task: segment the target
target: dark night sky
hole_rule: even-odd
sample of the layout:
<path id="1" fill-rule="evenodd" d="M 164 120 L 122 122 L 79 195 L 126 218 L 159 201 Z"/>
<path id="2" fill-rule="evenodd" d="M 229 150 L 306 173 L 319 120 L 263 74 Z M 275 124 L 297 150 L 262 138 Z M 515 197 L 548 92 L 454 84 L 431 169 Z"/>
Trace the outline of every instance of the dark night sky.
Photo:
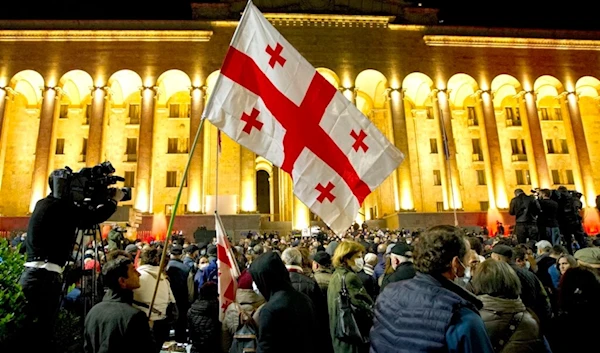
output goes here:
<path id="1" fill-rule="evenodd" d="M 565 29 L 600 29 L 600 22 L 597 18 L 597 13 L 582 1 L 573 1 L 557 3 L 546 0 L 504 0 L 500 1 L 470 0 L 421 0 L 422 5 L 441 8 L 440 17 L 445 25 L 474 25 L 494 27 L 530 27 Z M 62 18 L 77 19 L 191 19 L 190 0 L 28 0 L 18 0 L 10 5 L 16 7 L 11 11 L 6 8 L 0 14 L 0 19 L 37 19 L 41 18 L 56 19 Z M 418 0 L 411 1 L 417 4 Z M 216 2 L 216 0 L 206 2 Z"/>

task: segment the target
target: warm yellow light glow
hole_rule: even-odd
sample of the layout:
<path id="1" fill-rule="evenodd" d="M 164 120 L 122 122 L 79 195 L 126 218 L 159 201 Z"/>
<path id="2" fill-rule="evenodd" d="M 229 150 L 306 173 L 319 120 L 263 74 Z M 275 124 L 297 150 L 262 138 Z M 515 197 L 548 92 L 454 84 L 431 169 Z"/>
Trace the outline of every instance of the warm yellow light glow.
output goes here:
<path id="1" fill-rule="evenodd" d="M 396 24 L 389 24 L 388 27 L 390 30 L 394 30 L 413 31 L 422 31 L 426 29 L 427 27 L 423 25 L 414 25 Z"/>
<path id="2" fill-rule="evenodd" d="M 146 183 L 142 182 L 139 179 L 136 184 L 136 195 L 134 207 L 137 210 L 141 212 L 149 212 L 148 188 Z"/>
<path id="3" fill-rule="evenodd" d="M 6 87 L 8 83 L 8 79 L 7 78 L 2 76 L 1 78 L 0 76 L 0 87 Z"/>
<path id="4" fill-rule="evenodd" d="M 155 81 L 153 77 L 148 76 L 144 78 L 143 81 L 144 88 L 152 88 L 154 85 Z"/>
<path id="5" fill-rule="evenodd" d="M 344 88 L 342 93 L 349 101 L 354 103 L 355 101 L 355 93 L 353 88 Z"/>
<path id="6" fill-rule="evenodd" d="M 496 37 L 476 36 L 462 36 L 440 35 L 424 35 L 423 39 L 426 45 L 431 46 L 464 47 L 504 48 L 523 49 L 544 49 L 567 50 L 589 50 L 596 51 L 600 50 L 600 40 L 559 39 L 535 38 Z"/>
<path id="7" fill-rule="evenodd" d="M 240 206 L 242 212 L 254 212 L 257 210 L 256 205 L 256 192 L 255 190 L 256 186 L 256 182 L 253 177 L 254 173 L 250 174 L 246 174 L 244 179 L 241 183 L 241 201 Z"/>
<path id="8" fill-rule="evenodd" d="M 292 229 L 299 230 L 307 228 L 310 226 L 310 213 L 308 207 L 301 202 L 296 196 L 294 196 L 293 207 L 294 205 L 293 212 Z"/>
<path id="9" fill-rule="evenodd" d="M 201 211 L 200 197 L 199 192 L 199 187 L 194 187 L 192 191 L 188 185 L 188 192 L 192 194 L 191 195 L 188 199 L 187 208 L 188 211 L 193 213 L 197 213 Z"/>
<path id="10" fill-rule="evenodd" d="M 204 42 L 209 41 L 213 33 L 212 31 L 198 30 L 0 30 L 0 42 L 48 41 L 59 42 L 113 42 L 117 41 L 126 42 L 158 42 L 162 41 L 175 42 Z"/>
<path id="11" fill-rule="evenodd" d="M 404 180 L 402 181 L 401 182 L 401 209 L 404 210 L 414 210 L 414 204 L 412 195 L 412 191 L 410 188 L 410 181 L 408 180 Z"/>

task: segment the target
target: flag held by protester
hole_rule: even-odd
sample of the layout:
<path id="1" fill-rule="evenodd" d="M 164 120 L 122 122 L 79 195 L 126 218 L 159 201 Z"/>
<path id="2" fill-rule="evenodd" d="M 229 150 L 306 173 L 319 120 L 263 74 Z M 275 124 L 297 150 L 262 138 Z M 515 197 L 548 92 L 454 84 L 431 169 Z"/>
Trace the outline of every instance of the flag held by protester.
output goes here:
<path id="1" fill-rule="evenodd" d="M 236 297 L 237 283 L 240 273 L 234 256 L 219 215 L 215 212 L 215 224 L 217 243 L 217 255 L 218 277 L 219 309 L 219 320 L 223 321 L 225 312 L 228 306 L 235 301 Z"/>
<path id="2" fill-rule="evenodd" d="M 404 157 L 369 120 L 293 48 L 252 3 L 248 2 L 230 46 L 214 88 L 203 115 L 232 139 L 261 156 L 291 175 L 295 195 L 315 213 L 321 217 L 334 232 L 340 234 L 352 224 L 365 198 L 395 170 Z"/>

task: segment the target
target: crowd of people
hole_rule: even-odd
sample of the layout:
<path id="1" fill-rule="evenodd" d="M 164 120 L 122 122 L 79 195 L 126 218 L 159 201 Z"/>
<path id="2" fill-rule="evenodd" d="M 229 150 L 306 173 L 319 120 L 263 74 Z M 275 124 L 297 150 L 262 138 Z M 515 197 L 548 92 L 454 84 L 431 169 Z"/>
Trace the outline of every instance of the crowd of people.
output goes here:
<path id="1" fill-rule="evenodd" d="M 234 241 L 232 249 L 240 274 L 237 280 L 236 300 L 220 318 L 218 286 L 219 274 L 216 240 L 199 244 L 182 237 L 174 237 L 170 243 L 137 241 L 130 243 L 115 229 L 104 244 L 85 244 L 83 264 L 71 257 L 72 265 L 98 273 L 98 287 L 104 298 L 87 312 L 83 311 L 81 286 L 86 275 L 72 278 L 75 286 L 63 300 L 63 305 L 85 315 L 84 350 L 90 353 L 131 351 L 158 352 L 172 341 L 188 345 L 192 353 L 229 352 L 315 352 L 319 353 L 448 352 L 518 353 L 523 352 L 596 352 L 592 337 L 595 332 L 594 319 L 600 312 L 600 239 L 581 234 L 574 221 L 565 217 L 551 193 L 541 189 L 539 199 L 517 190 L 509 211 L 516 217 L 516 226 L 507 235 L 469 232 L 453 226 L 442 225 L 424 230 L 383 230 L 355 226 L 340 236 L 327 231 L 308 237 L 249 234 Z M 166 246 L 169 259 L 163 271 L 160 266 L 161 255 Z M 105 246 L 108 254 L 96 250 Z"/>

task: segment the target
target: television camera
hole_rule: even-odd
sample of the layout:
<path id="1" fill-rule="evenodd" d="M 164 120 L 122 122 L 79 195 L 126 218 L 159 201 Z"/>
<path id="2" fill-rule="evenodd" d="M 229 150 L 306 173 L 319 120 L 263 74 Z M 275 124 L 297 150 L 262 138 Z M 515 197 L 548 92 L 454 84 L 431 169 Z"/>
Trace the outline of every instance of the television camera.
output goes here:
<path id="1" fill-rule="evenodd" d="M 110 161 L 106 161 L 95 166 L 82 168 L 79 172 L 75 172 L 69 167 L 65 165 L 65 168 L 56 170 L 52 173 L 51 178 L 53 197 L 60 199 L 65 199 L 73 201 L 77 206 L 84 207 L 95 207 L 114 196 L 116 189 L 109 186 L 121 181 L 125 181 L 125 178 L 113 175 L 115 170 Z M 119 189 L 121 189 L 125 195 L 121 201 L 127 201 L 131 200 L 131 187 L 124 187 Z"/>

